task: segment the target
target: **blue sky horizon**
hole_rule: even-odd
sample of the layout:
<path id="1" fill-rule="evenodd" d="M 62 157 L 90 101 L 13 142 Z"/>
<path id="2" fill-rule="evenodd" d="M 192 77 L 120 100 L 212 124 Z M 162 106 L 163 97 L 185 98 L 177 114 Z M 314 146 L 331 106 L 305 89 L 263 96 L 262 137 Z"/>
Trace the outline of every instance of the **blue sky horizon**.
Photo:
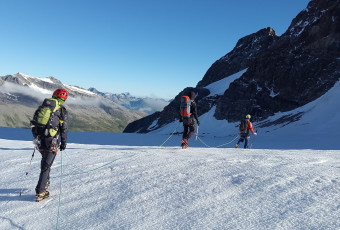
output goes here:
<path id="1" fill-rule="evenodd" d="M 94 87 L 100 91 L 115 93 L 129 92 L 133 95 L 171 99 L 186 87 L 194 87 L 201 80 L 208 69 L 214 62 L 232 50 L 239 39 L 266 27 L 272 27 L 279 36 L 285 32 L 296 15 L 308 5 L 309 0 L 273 2 L 269 0 L 255 1 L 244 0 L 238 1 L 220 0 L 208 1 L 198 0 L 178 1 L 163 1 L 149 0 L 141 1 L 89 0 L 57 1 L 45 0 L 17 1 L 0 1 L 3 19 L 0 28 L 1 34 L 0 41 L 0 76 L 19 72 L 38 77 L 54 76 L 66 84 L 87 88 Z"/>

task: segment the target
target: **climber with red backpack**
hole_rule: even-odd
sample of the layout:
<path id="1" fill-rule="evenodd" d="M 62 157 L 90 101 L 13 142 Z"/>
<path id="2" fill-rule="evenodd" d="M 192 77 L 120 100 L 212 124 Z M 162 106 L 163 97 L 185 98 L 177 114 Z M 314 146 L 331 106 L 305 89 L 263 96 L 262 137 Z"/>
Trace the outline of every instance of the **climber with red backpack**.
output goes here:
<path id="1" fill-rule="evenodd" d="M 197 114 L 197 105 L 195 101 L 196 96 L 195 92 L 191 91 L 189 95 L 185 95 L 181 97 L 180 112 L 180 122 L 183 122 L 184 131 L 183 132 L 181 143 L 182 148 L 187 148 L 189 147 L 188 140 L 192 137 L 195 132 L 195 120 L 196 120 L 198 127 L 200 123 Z"/>
<path id="2" fill-rule="evenodd" d="M 50 184 L 50 170 L 58 150 L 62 151 L 66 149 L 66 145 L 68 128 L 68 113 L 66 109 L 62 104 L 68 99 L 68 92 L 64 89 L 58 89 L 53 92 L 52 98 L 46 98 L 35 112 L 31 124 L 32 133 L 35 139 L 34 142 L 37 148 L 42 155 L 40 176 L 36 188 L 36 201 L 38 202 L 49 197 L 49 193 L 47 190 Z"/>
<path id="3" fill-rule="evenodd" d="M 248 148 L 248 139 L 250 138 L 249 133 L 249 131 L 253 133 L 254 135 L 258 135 L 256 134 L 258 133 L 254 132 L 252 124 L 250 121 L 251 116 L 248 114 L 245 119 L 241 120 L 241 122 L 239 126 L 239 130 L 240 138 L 236 145 L 235 144 L 235 148 L 238 148 L 240 142 L 246 141 L 245 142 L 244 147 L 245 149 Z"/>

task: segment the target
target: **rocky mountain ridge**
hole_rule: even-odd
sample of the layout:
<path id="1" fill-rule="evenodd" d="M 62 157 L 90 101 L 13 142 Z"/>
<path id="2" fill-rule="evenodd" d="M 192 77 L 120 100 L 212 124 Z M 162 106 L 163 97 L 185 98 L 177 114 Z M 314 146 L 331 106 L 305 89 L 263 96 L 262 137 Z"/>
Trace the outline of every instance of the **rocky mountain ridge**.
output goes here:
<path id="1" fill-rule="evenodd" d="M 126 128 L 123 132 L 135 132 L 146 133 L 157 129 L 179 118 L 179 112 L 178 112 L 180 97 L 185 94 L 187 94 L 191 91 L 195 91 L 197 95 L 196 101 L 199 107 L 198 114 L 199 116 L 207 112 L 215 106 L 221 95 L 210 95 L 210 91 L 206 87 L 210 84 L 218 81 L 232 74 L 247 68 L 247 66 L 260 52 L 267 48 L 277 39 L 277 35 L 273 29 L 268 27 L 257 32 L 240 39 L 237 43 L 237 46 L 229 53 L 221 58 L 212 65 L 204 76 L 202 80 L 198 83 L 196 87 L 188 87 L 181 91 L 168 106 L 166 106 L 162 112 L 158 112 L 131 123 Z M 155 125 L 151 125 L 156 121 L 157 121 Z"/>
<path id="2" fill-rule="evenodd" d="M 270 47 L 274 42 L 278 40 L 278 37 L 276 33 L 272 28 L 268 27 L 260 30 L 257 32 L 244 37 L 239 40 L 233 50 L 218 60 L 209 68 L 201 81 L 200 80 L 196 87 L 204 87 L 210 84 L 240 71 L 249 67 L 250 63 L 261 53 Z"/>
<path id="3" fill-rule="evenodd" d="M 278 112 L 285 112 L 302 106 L 320 97 L 333 87 L 340 77 L 340 61 L 336 58 L 340 57 L 340 1 L 328 0 L 314 0 L 309 3 L 307 8 L 297 15 L 293 20 L 287 31 L 270 47 L 258 56 L 249 67 L 242 77 L 233 82 L 218 102 L 215 115 L 216 119 L 225 119 L 229 121 L 235 121 L 239 119 L 239 114 L 244 114 L 249 113 L 254 114 L 257 120 L 262 120 Z"/>
<path id="4" fill-rule="evenodd" d="M 164 107 L 169 104 L 169 101 L 160 98 L 140 97 L 136 97 L 127 92 L 128 93 L 113 94 L 115 93 L 107 93 L 101 92 L 94 88 L 93 88 L 88 89 L 88 90 L 98 95 L 100 95 L 110 100 L 123 106 L 128 109 L 144 112 L 148 114 L 151 114 L 155 112 L 163 110 Z"/>
<path id="5" fill-rule="evenodd" d="M 193 89 L 198 94 L 197 101 L 200 116 L 214 108 L 214 117 L 218 120 L 226 120 L 230 122 L 237 122 L 246 114 L 252 114 L 255 121 L 262 121 L 275 113 L 289 111 L 304 105 L 320 97 L 333 87 L 340 77 L 340 0 L 311 0 L 307 8 L 298 14 L 284 34 L 278 37 L 273 29 L 269 28 L 264 29 L 240 39 L 233 50 L 215 62 L 210 68 L 195 88 L 186 88 L 176 96 L 174 100 L 162 111 L 133 122 L 127 126 L 124 132 L 149 132 L 160 128 L 178 119 L 179 98 Z M 220 95 L 210 95 L 209 86 L 244 69 L 247 69 L 241 76 L 226 85 L 224 93 Z M 289 119 L 292 123 L 299 117 L 292 117 L 283 119 L 278 119 L 276 124 Z M 271 125 L 263 123 L 262 125 Z"/>

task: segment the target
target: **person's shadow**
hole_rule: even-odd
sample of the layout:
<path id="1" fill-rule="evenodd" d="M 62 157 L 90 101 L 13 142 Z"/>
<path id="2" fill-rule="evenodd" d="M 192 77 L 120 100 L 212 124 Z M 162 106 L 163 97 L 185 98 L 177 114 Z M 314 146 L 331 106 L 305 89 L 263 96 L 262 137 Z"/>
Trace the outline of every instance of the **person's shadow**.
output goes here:
<path id="1" fill-rule="evenodd" d="M 0 147 L 0 150 L 31 150 L 35 148 L 12 148 Z"/>
<path id="2" fill-rule="evenodd" d="M 30 194 L 26 194 L 28 191 L 28 189 L 23 189 L 23 190 L 20 197 L 20 193 L 21 189 L 17 188 L 11 189 L 1 189 L 0 187 L 0 202 L 20 201 L 36 202 L 35 201 L 35 195 Z"/>
<path id="3" fill-rule="evenodd" d="M 35 195 L 30 194 L 26 194 L 28 191 L 28 189 L 23 189 L 21 196 L 19 196 L 20 194 L 21 189 L 16 188 L 12 189 L 1 189 L 0 187 L 0 203 L 9 203 L 12 201 L 22 201 L 35 202 Z M 14 228 L 12 229 L 17 229 L 24 230 L 24 228 L 15 223 L 12 219 L 7 217 L 3 216 L 0 215 L 0 220 L 5 222 L 9 222 L 9 224 Z"/>

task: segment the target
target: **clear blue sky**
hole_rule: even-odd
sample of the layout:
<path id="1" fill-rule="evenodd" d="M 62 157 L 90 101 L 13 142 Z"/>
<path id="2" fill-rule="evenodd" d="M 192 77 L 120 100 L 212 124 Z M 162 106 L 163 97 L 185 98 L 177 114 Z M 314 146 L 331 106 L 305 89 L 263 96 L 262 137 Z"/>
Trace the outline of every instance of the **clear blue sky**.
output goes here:
<path id="1" fill-rule="evenodd" d="M 38 77 L 54 76 L 66 84 L 80 86 L 84 88 L 94 87 L 101 91 L 115 93 L 128 92 L 138 96 L 151 96 L 171 99 L 187 86 L 196 86 L 212 63 L 232 50 L 240 38 L 270 26 L 280 35 L 286 31 L 293 18 L 308 5 L 309 0 L 288 0 L 284 1 L 266 0 L 111 0 L 0 0 L 1 17 L 0 28 L 0 76 L 19 72 Z"/>

